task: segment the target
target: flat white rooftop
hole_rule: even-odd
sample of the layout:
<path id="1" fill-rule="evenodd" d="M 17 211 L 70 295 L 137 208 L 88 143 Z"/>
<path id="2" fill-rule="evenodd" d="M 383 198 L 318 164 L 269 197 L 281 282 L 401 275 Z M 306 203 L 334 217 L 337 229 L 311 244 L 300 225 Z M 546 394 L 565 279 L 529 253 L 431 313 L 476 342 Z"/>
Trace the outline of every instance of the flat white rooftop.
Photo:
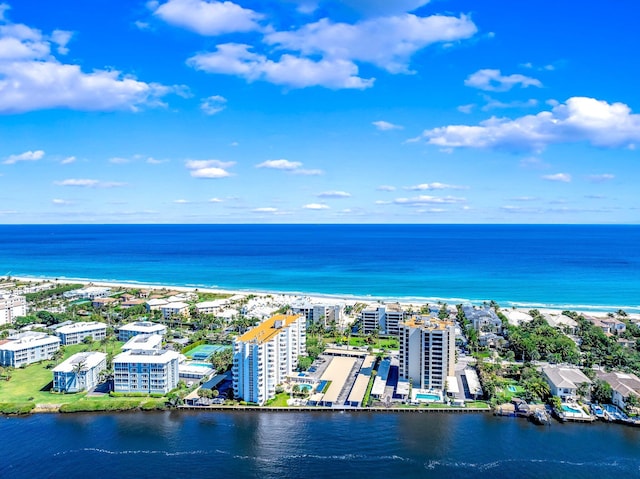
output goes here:
<path id="1" fill-rule="evenodd" d="M 118 354 L 113 361 L 115 363 L 142 363 L 165 364 L 175 359 L 179 359 L 179 353 L 169 350 L 157 350 L 131 350 Z"/>
<path id="2" fill-rule="evenodd" d="M 77 364 L 83 364 L 82 371 L 86 371 L 91 369 L 99 364 L 106 359 L 107 355 L 101 352 L 81 352 L 73 355 L 59 365 L 54 368 L 52 372 L 63 372 L 68 373 L 73 372 Z"/>
<path id="3" fill-rule="evenodd" d="M 68 334 L 80 331 L 89 331 L 102 329 L 106 329 L 106 324 L 99 322 L 79 322 L 63 326 L 57 329 L 56 328 L 56 333 Z"/>

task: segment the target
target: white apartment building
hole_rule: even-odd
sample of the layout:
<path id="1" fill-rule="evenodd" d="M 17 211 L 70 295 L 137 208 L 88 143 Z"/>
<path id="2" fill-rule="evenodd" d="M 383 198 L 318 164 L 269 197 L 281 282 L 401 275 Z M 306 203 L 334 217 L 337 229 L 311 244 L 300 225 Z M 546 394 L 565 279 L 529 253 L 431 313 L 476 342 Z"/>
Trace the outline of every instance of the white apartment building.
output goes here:
<path id="1" fill-rule="evenodd" d="M 399 358 L 399 373 L 400 379 L 411 381 L 413 386 L 422 389 L 435 389 L 444 390 L 448 376 L 455 376 L 455 324 L 451 321 L 444 321 L 422 316 L 415 316 L 399 324 L 400 353 Z"/>
<path id="2" fill-rule="evenodd" d="M 185 317 L 189 316 L 189 304 L 182 302 L 171 302 L 164 305 L 160 306 L 160 310 L 162 313 L 164 319 L 169 319 L 173 316 L 181 316 Z"/>
<path id="3" fill-rule="evenodd" d="M 0 294 L 0 325 L 13 323 L 17 317 L 26 316 L 26 300 L 24 296 L 4 292 Z"/>
<path id="4" fill-rule="evenodd" d="M 385 304 L 375 303 L 363 309 L 360 316 L 363 334 L 369 334 L 376 330 L 381 333 L 396 335 L 399 333 L 399 324 L 405 319 L 405 312 L 398 303 Z"/>
<path id="5" fill-rule="evenodd" d="M 163 336 L 158 334 L 145 334 L 147 333 L 137 335 L 128 340 L 122 347 L 122 351 L 137 350 L 147 350 L 162 349 L 162 344 Z"/>
<path id="6" fill-rule="evenodd" d="M 173 351 L 152 349 L 150 350 L 130 350 L 119 354 L 113 359 L 114 373 L 114 391 L 125 393 L 157 393 L 166 394 L 177 386 L 179 379 L 178 365 L 179 361 L 179 353 Z"/>
<path id="7" fill-rule="evenodd" d="M 218 300 L 206 301 L 194 304 L 199 314 L 214 314 L 218 312 L 222 307 L 228 303 L 228 300 L 224 299 L 220 299 Z"/>
<path id="8" fill-rule="evenodd" d="M 25 332 L 13 335 L 4 340 L 0 340 L 0 366 L 10 366 L 16 368 L 40 361 L 51 359 L 60 347 L 60 338 L 39 332 Z"/>
<path id="9" fill-rule="evenodd" d="M 81 289 L 73 290 L 63 293 L 63 296 L 68 299 L 74 299 L 76 298 L 93 300 L 97 298 L 101 298 L 109 296 L 111 292 L 111 288 L 107 287 L 93 286 L 88 286 Z"/>
<path id="10" fill-rule="evenodd" d="M 106 368 L 106 364 L 107 354 L 100 352 L 81 352 L 73 355 L 53 369 L 53 390 L 59 392 L 65 392 L 70 393 L 93 389 L 99 382 L 99 373 Z"/>
<path id="11" fill-rule="evenodd" d="M 166 326 L 161 324 L 148 321 L 139 321 L 127 324 L 119 328 L 118 333 L 118 341 L 127 341 L 133 337 L 142 334 L 157 334 L 164 336 L 167 330 Z"/>
<path id="12" fill-rule="evenodd" d="M 60 327 L 55 330 L 55 334 L 59 337 L 63 345 L 72 345 L 81 343 L 86 337 L 91 337 L 93 341 L 99 341 L 106 338 L 106 324 L 99 322 L 78 322 Z"/>
<path id="13" fill-rule="evenodd" d="M 314 325 L 320 322 L 323 327 L 328 328 L 334 321 L 337 326 L 341 326 L 344 308 L 344 305 L 337 304 L 313 303 L 307 298 L 300 298 L 291 304 L 291 309 L 293 313 L 305 316 L 307 325 Z"/>
<path id="14" fill-rule="evenodd" d="M 287 375 L 292 373 L 297 366 L 299 356 L 306 354 L 306 318 L 301 315 L 284 315 L 280 314 L 271 317 L 236 339 L 234 343 L 233 370 L 233 384 L 235 397 L 261 405 L 275 396 L 275 389 L 277 385 L 284 381 Z"/>

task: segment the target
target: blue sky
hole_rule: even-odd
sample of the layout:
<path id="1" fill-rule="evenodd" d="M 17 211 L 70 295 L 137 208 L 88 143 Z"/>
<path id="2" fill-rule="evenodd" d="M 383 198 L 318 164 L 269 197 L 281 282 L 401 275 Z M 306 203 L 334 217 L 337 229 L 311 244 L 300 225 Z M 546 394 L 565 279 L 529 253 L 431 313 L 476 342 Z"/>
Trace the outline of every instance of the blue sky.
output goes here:
<path id="1" fill-rule="evenodd" d="M 639 3 L 635 0 L 567 2 L 516 2 L 457 0 L 295 0 L 263 1 L 165 0 L 144 2 L 135 0 L 16 0 L 0 4 L 0 223 L 639 223 L 637 181 L 640 177 L 640 64 L 637 60 Z"/>

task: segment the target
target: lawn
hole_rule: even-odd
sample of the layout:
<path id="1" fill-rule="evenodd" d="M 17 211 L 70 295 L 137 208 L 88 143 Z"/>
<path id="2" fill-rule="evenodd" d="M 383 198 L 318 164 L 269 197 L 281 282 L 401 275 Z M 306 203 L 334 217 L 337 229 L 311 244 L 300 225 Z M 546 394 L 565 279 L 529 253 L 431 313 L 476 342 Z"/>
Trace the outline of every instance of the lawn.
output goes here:
<path id="1" fill-rule="evenodd" d="M 368 347 L 370 346 L 376 349 L 399 349 L 399 341 L 394 338 L 381 338 L 377 340 L 373 343 L 368 343 L 364 337 L 351 337 L 349 340 L 349 345 L 356 347 Z"/>
<path id="2" fill-rule="evenodd" d="M 24 402 L 28 401 L 40 404 L 62 404 L 74 402 L 83 398 L 87 393 L 61 394 L 49 392 L 53 378 L 52 368 L 57 364 L 52 361 L 44 361 L 44 362 L 32 364 L 24 368 L 13 369 L 10 381 L 0 381 L 0 397 L 3 402 Z M 110 341 L 103 345 L 98 342 L 68 346 L 64 347 L 64 360 L 77 352 L 90 351 L 105 351 L 116 354 L 120 351 L 123 343 L 116 341 Z"/>
<path id="3" fill-rule="evenodd" d="M 284 393 L 277 394 L 276 397 L 270 400 L 266 403 L 266 406 L 273 407 L 288 407 L 287 401 L 290 397 L 289 393 L 283 392 Z"/>

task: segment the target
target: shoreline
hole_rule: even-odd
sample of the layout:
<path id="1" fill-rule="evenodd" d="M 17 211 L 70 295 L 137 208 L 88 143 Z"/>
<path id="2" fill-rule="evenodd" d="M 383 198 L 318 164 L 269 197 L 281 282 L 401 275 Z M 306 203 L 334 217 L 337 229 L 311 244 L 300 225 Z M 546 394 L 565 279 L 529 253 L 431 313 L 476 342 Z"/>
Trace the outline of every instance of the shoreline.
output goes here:
<path id="1" fill-rule="evenodd" d="M 405 306 L 414 306 L 426 304 L 445 303 L 452 305 L 463 303 L 469 303 L 475 306 L 489 303 L 492 299 L 474 300 L 463 298 L 418 297 L 412 296 L 408 297 L 309 292 L 299 291 L 282 291 L 232 288 L 222 288 L 196 284 L 172 284 L 148 282 L 133 280 L 106 280 L 83 278 L 16 275 L 0 275 L 1 279 L 11 278 L 18 281 L 64 283 L 72 283 L 116 288 L 136 288 L 154 290 L 172 290 L 180 292 L 197 292 L 230 295 L 275 295 L 285 297 L 307 297 L 312 301 L 339 301 L 347 303 L 370 303 L 374 302 L 399 303 Z M 503 303 L 497 302 L 501 309 L 511 309 L 526 312 L 532 309 L 537 309 L 542 312 L 557 313 L 567 310 L 594 316 L 605 316 L 609 313 L 622 310 L 640 318 L 640 306 L 602 305 L 584 305 L 562 304 L 531 302 L 509 302 Z"/>

